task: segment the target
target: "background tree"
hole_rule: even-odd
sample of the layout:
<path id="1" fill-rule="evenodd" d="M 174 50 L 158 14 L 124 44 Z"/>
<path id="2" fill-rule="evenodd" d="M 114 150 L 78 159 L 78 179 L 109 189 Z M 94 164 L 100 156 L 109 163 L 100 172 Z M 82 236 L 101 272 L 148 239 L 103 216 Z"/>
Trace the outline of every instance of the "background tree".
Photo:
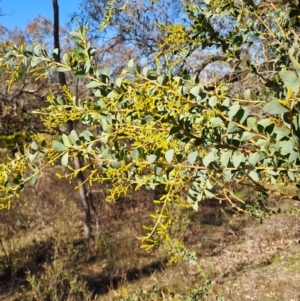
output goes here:
<path id="1" fill-rule="evenodd" d="M 81 3 L 81 12 L 76 16 L 83 21 L 87 21 L 91 29 L 90 34 L 92 39 L 96 39 L 101 46 L 98 50 L 99 60 L 102 66 L 106 66 L 110 68 L 112 76 L 116 76 L 121 72 L 125 65 L 118 63 L 127 61 L 132 58 L 139 59 L 141 64 L 146 65 L 152 64 L 154 60 L 154 56 L 157 51 L 159 44 L 163 42 L 165 35 L 165 31 L 159 26 L 165 26 L 177 23 L 187 23 L 188 21 L 184 19 L 184 11 L 182 2 L 177 0 L 157 1 L 150 1 L 146 0 L 138 1 L 102 1 L 104 0 L 92 1 L 88 0 Z M 101 30 L 105 24 L 105 31 Z"/>
<path id="2" fill-rule="evenodd" d="M 23 143 L 30 140 L 31 132 L 41 131 L 45 130 L 38 117 L 31 112 L 44 105 L 46 96 L 51 85 L 52 90 L 56 90 L 56 84 L 51 78 L 47 79 L 42 79 L 38 82 L 34 81 L 34 77 L 30 74 L 24 68 L 23 72 L 19 74 L 17 80 L 18 84 L 13 87 L 8 94 L 5 74 L 1 72 L 2 82 L 0 91 L 1 125 L 1 148 L 15 149 L 22 148 Z M 16 28 L 9 30 L 2 26 L 1 39 L 17 45 L 26 42 L 30 43 L 35 39 L 39 42 L 46 41 L 49 36 L 50 30 L 52 36 L 52 22 L 40 16 L 38 18 L 29 22 L 27 27 L 23 30 Z"/>

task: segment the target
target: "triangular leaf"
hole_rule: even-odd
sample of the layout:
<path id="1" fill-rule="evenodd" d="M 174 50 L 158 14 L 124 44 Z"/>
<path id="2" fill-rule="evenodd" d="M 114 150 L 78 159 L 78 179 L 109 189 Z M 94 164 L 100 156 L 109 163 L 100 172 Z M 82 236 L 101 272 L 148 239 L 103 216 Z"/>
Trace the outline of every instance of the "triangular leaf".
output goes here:
<path id="1" fill-rule="evenodd" d="M 198 201 L 196 201 L 192 206 L 192 208 L 196 211 L 198 211 Z"/>
<path id="2" fill-rule="evenodd" d="M 211 152 L 205 156 L 202 161 L 203 161 L 203 165 L 206 167 L 212 162 L 215 160 L 215 156 L 213 152 Z"/>
<path id="3" fill-rule="evenodd" d="M 189 154 L 187 159 L 190 164 L 193 165 L 195 163 L 198 153 L 198 151 L 195 151 Z"/>
<path id="4" fill-rule="evenodd" d="M 54 149 L 60 152 L 62 152 L 66 150 L 66 146 L 60 142 L 55 140 L 52 141 L 52 147 L 53 145 Z"/>
<path id="5" fill-rule="evenodd" d="M 193 95 L 196 96 L 198 95 L 200 90 L 200 86 L 198 85 L 196 87 L 195 85 L 192 89 L 191 87 L 190 93 Z"/>
<path id="6" fill-rule="evenodd" d="M 31 149 L 36 150 L 38 149 L 38 146 L 36 142 L 34 140 L 31 144 Z"/>
<path id="7" fill-rule="evenodd" d="M 148 162 L 151 163 L 155 162 L 155 161 L 157 158 L 157 156 L 152 154 L 151 155 L 147 155 L 147 157 L 146 157 Z"/>
<path id="8" fill-rule="evenodd" d="M 246 89 L 244 92 L 244 99 L 247 100 L 251 100 L 251 90 L 250 89 Z"/>
<path id="9" fill-rule="evenodd" d="M 240 166 L 241 162 L 245 161 L 244 160 L 244 156 L 241 152 L 241 154 L 233 156 L 232 161 L 233 164 L 235 168 L 238 168 Z"/>
<path id="10" fill-rule="evenodd" d="M 131 157 L 134 161 L 135 160 L 139 157 L 139 152 L 138 148 L 136 148 L 132 151 L 131 156 Z"/>
<path id="11" fill-rule="evenodd" d="M 278 102 L 278 100 L 274 100 L 268 103 L 263 107 L 263 111 L 270 114 L 274 115 L 275 114 L 281 114 L 289 111 L 288 109 Z"/>
<path id="12" fill-rule="evenodd" d="M 257 121 L 255 117 L 250 117 L 248 118 L 247 119 L 247 126 L 250 130 L 255 127 Z"/>
<path id="13" fill-rule="evenodd" d="M 294 182 L 295 180 L 295 174 L 293 172 L 289 171 L 288 170 L 288 175 L 290 179 L 290 180 Z"/>
<path id="14" fill-rule="evenodd" d="M 215 96 L 213 96 L 209 98 L 209 102 L 208 102 L 210 107 L 213 108 L 214 108 L 218 100 L 217 96 L 213 95 Z"/>
<path id="15" fill-rule="evenodd" d="M 86 85 L 86 88 L 94 88 L 102 86 L 101 85 L 101 83 L 96 81 L 92 81 Z"/>
<path id="16" fill-rule="evenodd" d="M 246 141 L 252 138 L 255 134 L 248 132 L 245 131 L 245 133 L 244 131 L 240 140 L 241 141 Z"/>
<path id="17" fill-rule="evenodd" d="M 221 126 L 223 124 L 223 120 L 219 117 L 213 117 L 209 120 L 210 122 L 213 126 Z"/>
<path id="18" fill-rule="evenodd" d="M 118 88 L 121 88 L 122 83 L 123 79 L 124 78 L 120 77 L 116 79 L 115 83 Z"/>
<path id="19" fill-rule="evenodd" d="M 293 55 L 294 50 L 295 49 L 291 48 L 288 53 L 291 61 L 292 61 L 292 64 L 297 73 L 299 79 L 300 77 L 300 65 Z"/>
<path id="20" fill-rule="evenodd" d="M 130 59 L 128 63 L 128 68 L 134 68 L 134 60 L 132 59 Z"/>
<path id="21" fill-rule="evenodd" d="M 70 152 L 66 152 L 62 157 L 61 159 L 61 163 L 63 166 L 67 166 L 68 165 L 69 153 Z"/>
<path id="22" fill-rule="evenodd" d="M 280 71 L 279 74 L 280 77 L 284 83 L 285 87 L 287 88 L 291 88 L 294 93 L 298 93 L 299 89 L 299 79 L 296 74 L 295 72 L 291 71 Z"/>
<path id="23" fill-rule="evenodd" d="M 232 119 L 236 114 L 239 110 L 240 109 L 240 105 L 239 104 L 235 104 L 231 106 L 229 111 L 228 114 L 229 118 L 230 118 Z"/>
<path id="24" fill-rule="evenodd" d="M 228 167 L 228 165 L 230 158 L 232 154 L 232 150 L 229 150 L 227 151 L 222 154 L 220 159 L 221 161 L 222 166 L 227 167 Z"/>
<path id="25" fill-rule="evenodd" d="M 115 168 L 119 168 L 121 166 L 121 162 L 119 161 L 112 161 L 111 164 L 112 167 Z"/>
<path id="26" fill-rule="evenodd" d="M 75 130 L 72 130 L 69 136 L 68 135 L 70 142 L 73 144 L 71 145 L 76 145 L 77 143 L 78 140 L 79 142 L 79 138 Z"/>
<path id="27" fill-rule="evenodd" d="M 62 136 L 63 144 L 67 147 L 72 145 L 67 135 L 66 134 L 62 134 Z"/>
<path id="28" fill-rule="evenodd" d="M 249 174 L 249 175 L 253 181 L 258 182 L 259 182 L 259 178 L 257 172 L 255 171 L 251 171 Z"/>
<path id="29" fill-rule="evenodd" d="M 175 153 L 174 149 L 172 149 L 168 150 L 165 154 L 165 158 L 168 163 L 171 163 L 174 155 L 174 151 Z"/>
<path id="30" fill-rule="evenodd" d="M 206 197 L 210 199 L 214 197 L 215 195 L 211 192 L 209 190 L 205 190 L 204 193 Z"/>
<path id="31" fill-rule="evenodd" d="M 34 175 L 29 179 L 30 184 L 33 185 L 36 183 L 37 177 L 38 176 Z"/>
<path id="32" fill-rule="evenodd" d="M 249 164 L 253 165 L 254 166 L 255 166 L 259 159 L 260 155 L 259 153 L 250 153 L 248 158 Z"/>
<path id="33" fill-rule="evenodd" d="M 63 67 L 57 67 L 56 70 L 58 72 L 66 72 L 71 71 L 71 68 Z"/>

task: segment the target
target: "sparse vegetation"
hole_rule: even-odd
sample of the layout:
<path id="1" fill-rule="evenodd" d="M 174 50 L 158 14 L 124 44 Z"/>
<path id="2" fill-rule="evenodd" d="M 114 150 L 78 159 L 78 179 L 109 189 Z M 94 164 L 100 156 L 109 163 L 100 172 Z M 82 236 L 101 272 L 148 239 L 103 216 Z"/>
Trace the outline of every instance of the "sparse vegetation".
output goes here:
<path id="1" fill-rule="evenodd" d="M 67 182 L 52 178 L 50 170 L 44 176 L 48 179 L 46 187 L 42 186 L 40 193 L 28 187 L 24 192 L 26 206 L 14 206 L 8 219 L 7 212 L 1 211 L 1 233 L 7 249 L 9 242 L 12 258 L 13 274 L 10 282 L 1 282 L 0 290 L 2 299 L 6 301 L 15 300 L 24 300 L 25 296 L 30 297 L 32 292 L 31 286 L 26 279 L 29 271 L 36 281 L 42 282 L 42 276 L 46 267 L 52 272 L 57 271 L 52 280 L 61 279 L 65 275 L 70 281 L 77 278 L 80 283 L 87 283 L 88 292 L 92 292 L 96 300 L 103 301 L 121 300 L 121 296 L 138 300 L 144 298 L 151 300 L 186 300 L 194 294 L 203 297 L 199 300 L 223 300 L 244 300 L 247 295 L 249 300 L 279 300 L 288 296 L 297 300 L 298 295 L 299 243 L 298 231 L 299 221 L 297 216 L 288 216 L 280 215 L 268 218 L 261 224 L 259 220 L 235 214 L 227 207 L 222 208 L 226 213 L 221 223 L 212 219 L 209 227 L 204 227 L 199 212 L 188 226 L 182 239 L 187 249 L 197 253 L 197 265 L 187 261 L 182 261 L 171 266 L 167 264 L 166 249 L 162 247 L 148 254 L 139 248 L 139 242 L 136 238 L 142 236 L 142 224 L 149 218 L 148 214 L 152 211 L 151 198 L 146 191 L 133 192 L 106 207 L 100 200 L 96 203 L 100 213 L 101 226 L 98 241 L 88 253 L 83 237 L 80 208 L 80 201 Z M 199 209 L 207 213 L 213 210 L 222 210 L 205 202 Z M 8 229 L 5 221 L 14 224 L 13 234 L 8 238 L 7 233 Z M 55 191 L 56 185 L 62 185 L 62 191 L 56 191 L 54 201 L 49 191 Z M 284 201 L 285 208 L 294 206 L 293 201 Z M 21 211 L 23 215 L 22 223 L 17 223 Z M 40 286 L 40 293 L 51 286 Z M 200 273 L 196 265 L 202 268 Z M 60 201 L 64 195 L 65 201 Z M 1 252 L 1 259 L 5 258 Z M 64 264 L 64 269 L 59 269 Z"/>

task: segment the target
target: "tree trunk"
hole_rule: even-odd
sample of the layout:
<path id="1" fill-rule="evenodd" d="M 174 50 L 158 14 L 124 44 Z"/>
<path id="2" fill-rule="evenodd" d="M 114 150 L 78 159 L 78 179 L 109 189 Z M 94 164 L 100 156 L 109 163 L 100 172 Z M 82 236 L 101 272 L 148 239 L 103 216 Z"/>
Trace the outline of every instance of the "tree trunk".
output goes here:
<path id="1" fill-rule="evenodd" d="M 89 247 L 91 244 L 91 209 L 90 202 L 89 198 L 90 198 L 89 194 L 84 183 L 85 179 L 83 172 L 79 172 L 77 176 L 77 183 L 79 187 L 79 192 L 81 201 L 83 208 L 84 220 L 84 226 L 85 236 Z M 60 44 L 59 37 L 60 39 L 59 30 L 59 6 L 57 0 L 53 0 L 54 20 L 54 28 L 53 32 L 54 36 L 54 48 L 58 50 L 57 62 L 61 62 L 60 55 Z M 59 72 L 59 83 L 62 87 L 66 85 L 66 78 L 64 72 Z M 67 123 L 67 133 L 69 134 L 71 131 L 76 129 L 76 123 L 70 120 Z M 80 157 L 76 157 L 74 160 L 74 166 L 77 170 L 83 167 L 81 163 Z"/>

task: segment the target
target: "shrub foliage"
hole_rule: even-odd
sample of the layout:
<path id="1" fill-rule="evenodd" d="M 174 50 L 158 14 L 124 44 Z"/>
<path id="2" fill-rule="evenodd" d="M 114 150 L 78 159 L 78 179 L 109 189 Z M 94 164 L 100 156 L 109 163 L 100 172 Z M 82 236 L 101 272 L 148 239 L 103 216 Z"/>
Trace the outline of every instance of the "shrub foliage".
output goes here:
<path id="1" fill-rule="evenodd" d="M 0 63 L 7 76 L 8 87 L 14 84 L 25 67 L 37 80 L 62 71 L 85 84 L 90 96 L 80 99 L 78 89 L 72 85 L 61 87 L 61 96 L 50 93 L 47 97 L 48 105 L 36 111 L 48 130 L 57 135 L 35 134 L 32 143 L 24 147 L 24 151 L 0 166 L 1 208 L 10 208 L 11 201 L 18 196 L 24 185 L 34 184 L 41 170 L 50 165 L 64 165 L 69 173 L 57 176 L 74 179 L 80 170 L 74 168 L 72 161 L 78 156 L 84 159 L 81 171 L 86 173 L 88 185 L 109 181 L 112 185 L 107 198 L 110 202 L 131 189 L 164 187 L 164 193 L 156 200 L 157 210 L 152 215 L 153 225 L 145 225 L 146 232 L 142 239 L 144 248 L 148 249 L 169 238 L 168 230 L 173 220 L 168 209 L 171 203 L 197 210 L 199 202 L 204 199 L 221 202 L 229 202 L 236 210 L 256 214 L 266 214 L 271 212 L 255 210 L 235 193 L 237 187 L 250 187 L 260 200 L 271 194 L 280 194 L 284 197 L 298 200 L 297 195 L 286 195 L 278 191 L 276 186 L 299 182 L 300 115 L 299 94 L 300 77 L 299 50 L 297 28 L 298 7 L 291 1 L 285 4 L 266 1 L 240 1 L 208 0 L 198 5 L 187 2 L 185 8 L 189 21 L 187 25 L 164 26 L 165 36 L 156 55 L 156 68 L 141 67 L 131 59 L 126 69 L 113 81 L 108 70 L 102 70 L 95 59 L 96 50 L 86 38 L 88 28 L 84 26 L 70 32 L 74 45 L 73 49 L 64 53 L 62 63 L 56 61 L 58 50 L 48 53 L 44 45 L 11 45 L 4 42 Z M 202 50 L 206 51 L 208 57 L 198 69 L 193 71 L 185 69 L 186 62 Z M 203 79 L 203 69 L 216 60 L 230 71 L 225 72 L 218 67 L 208 84 Z M 66 124 L 69 120 L 78 122 L 77 129 L 66 135 Z M 39 167 L 35 162 L 38 157 L 43 161 Z"/>

